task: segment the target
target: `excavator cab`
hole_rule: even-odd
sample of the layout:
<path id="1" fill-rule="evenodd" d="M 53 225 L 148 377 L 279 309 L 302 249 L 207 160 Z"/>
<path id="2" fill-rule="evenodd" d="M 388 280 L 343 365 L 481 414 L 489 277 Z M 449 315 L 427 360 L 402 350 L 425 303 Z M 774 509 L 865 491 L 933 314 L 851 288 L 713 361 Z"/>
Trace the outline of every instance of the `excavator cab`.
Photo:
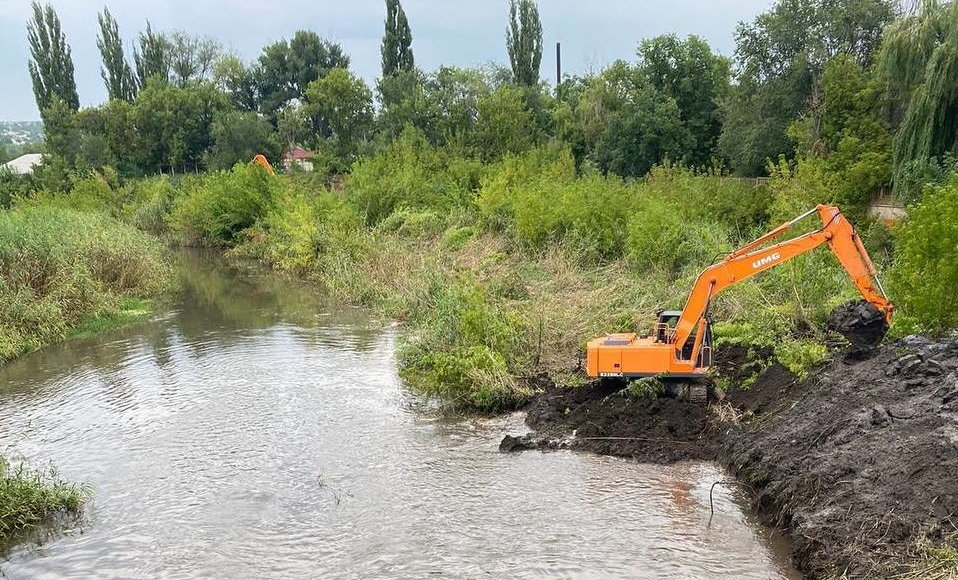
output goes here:
<path id="1" fill-rule="evenodd" d="M 658 313 L 657 320 L 655 327 L 655 342 L 660 343 L 665 343 L 669 342 L 671 336 L 674 331 L 681 316 L 682 312 L 674 310 L 663 310 Z"/>

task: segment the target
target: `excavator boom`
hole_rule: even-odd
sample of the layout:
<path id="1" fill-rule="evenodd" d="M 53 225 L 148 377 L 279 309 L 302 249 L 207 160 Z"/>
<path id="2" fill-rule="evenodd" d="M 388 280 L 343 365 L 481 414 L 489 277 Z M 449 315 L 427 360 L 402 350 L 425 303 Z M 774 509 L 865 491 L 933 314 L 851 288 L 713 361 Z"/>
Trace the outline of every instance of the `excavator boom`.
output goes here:
<path id="1" fill-rule="evenodd" d="M 698 276 L 682 311 L 670 314 L 674 324 L 661 317 L 652 336 L 643 338 L 631 333 L 610 335 L 590 341 L 587 354 L 587 369 L 589 376 L 619 376 L 626 377 L 659 376 L 692 377 L 706 375 L 711 364 L 710 335 L 708 308 L 715 296 L 727 287 L 745 280 L 823 245 L 827 245 L 842 265 L 865 300 L 883 316 L 886 324 L 891 320 L 893 308 L 878 280 L 876 271 L 854 228 L 837 207 L 820 204 L 814 209 L 784 224 L 740 248 L 706 269 Z M 768 245 L 790 230 L 795 224 L 817 212 L 823 225 L 819 229 L 772 245 Z"/>

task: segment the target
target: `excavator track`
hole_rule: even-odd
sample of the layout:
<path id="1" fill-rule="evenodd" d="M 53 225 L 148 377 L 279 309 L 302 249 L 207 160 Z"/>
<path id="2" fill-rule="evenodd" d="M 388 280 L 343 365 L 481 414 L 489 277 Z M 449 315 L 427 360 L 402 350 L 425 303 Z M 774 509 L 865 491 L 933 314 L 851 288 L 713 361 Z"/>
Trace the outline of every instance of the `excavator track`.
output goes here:
<path id="1" fill-rule="evenodd" d="M 689 385 L 688 390 L 688 400 L 696 404 L 707 405 L 708 403 L 708 385 L 704 384 L 694 383 Z"/>

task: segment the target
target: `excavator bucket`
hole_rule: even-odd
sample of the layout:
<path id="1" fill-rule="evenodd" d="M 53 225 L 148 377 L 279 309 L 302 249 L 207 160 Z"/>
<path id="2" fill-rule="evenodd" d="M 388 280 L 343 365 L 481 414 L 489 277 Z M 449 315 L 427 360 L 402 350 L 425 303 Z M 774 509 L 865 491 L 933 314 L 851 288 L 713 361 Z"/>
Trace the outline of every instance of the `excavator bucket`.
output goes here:
<path id="1" fill-rule="evenodd" d="M 840 305 L 830 313 L 827 322 L 827 328 L 841 334 L 856 347 L 869 347 L 874 346 L 881 342 L 888 330 L 889 326 L 885 315 L 878 309 L 867 301 L 859 300 Z"/>

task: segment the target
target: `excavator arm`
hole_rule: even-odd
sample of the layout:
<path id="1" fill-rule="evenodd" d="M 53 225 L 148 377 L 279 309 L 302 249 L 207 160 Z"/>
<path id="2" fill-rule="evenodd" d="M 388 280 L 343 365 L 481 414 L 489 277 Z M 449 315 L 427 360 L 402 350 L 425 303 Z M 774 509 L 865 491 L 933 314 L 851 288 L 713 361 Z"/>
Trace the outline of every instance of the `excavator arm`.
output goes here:
<path id="1" fill-rule="evenodd" d="M 876 271 L 854 228 L 837 207 L 819 204 L 816 208 L 782 225 L 730 254 L 701 273 L 697 279 L 675 328 L 671 341 L 678 359 L 696 327 L 704 324 L 710 302 L 720 292 L 729 286 L 741 282 L 822 245 L 827 244 L 844 268 L 865 300 L 883 314 L 886 322 L 890 322 L 893 308 L 878 280 Z M 822 228 L 765 248 L 767 244 L 780 237 L 798 222 L 817 212 L 822 220 Z M 695 340 L 692 356 L 695 360 L 703 332 L 699 332 Z"/>

